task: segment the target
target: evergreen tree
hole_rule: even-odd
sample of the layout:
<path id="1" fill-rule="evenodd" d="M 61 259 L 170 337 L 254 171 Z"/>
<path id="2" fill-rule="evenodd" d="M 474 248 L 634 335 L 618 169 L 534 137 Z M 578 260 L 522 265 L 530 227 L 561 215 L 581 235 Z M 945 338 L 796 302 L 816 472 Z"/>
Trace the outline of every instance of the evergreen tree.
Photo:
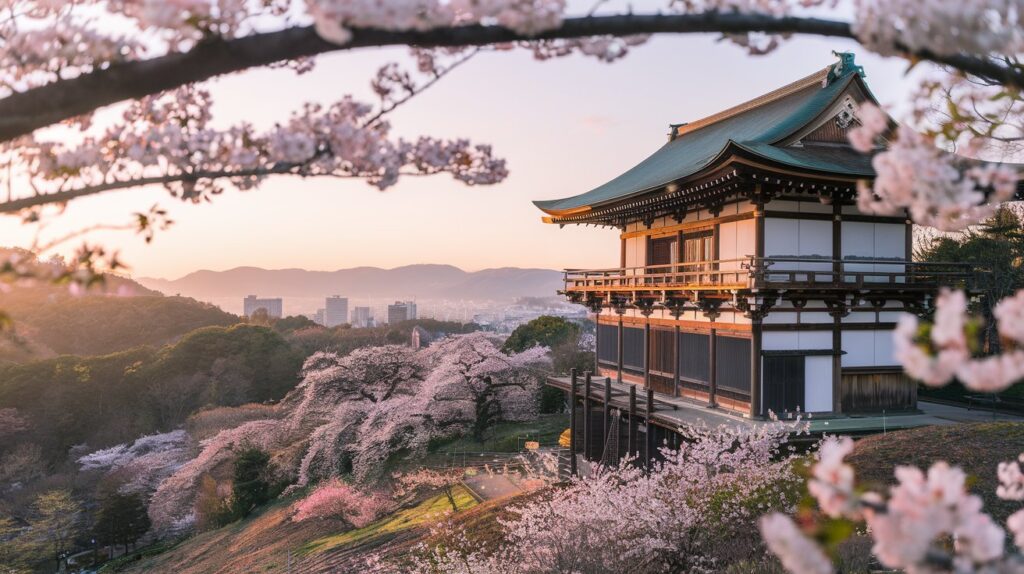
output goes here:
<path id="1" fill-rule="evenodd" d="M 267 476 L 269 457 L 267 453 L 256 448 L 246 448 L 237 455 L 235 462 L 234 477 L 231 506 L 234 517 L 240 519 L 246 516 L 255 508 L 271 500 L 271 489 Z"/>
<path id="2" fill-rule="evenodd" d="M 150 528 L 150 522 L 144 501 L 138 494 L 123 494 L 115 492 L 103 498 L 94 527 L 94 535 L 97 541 L 102 544 L 115 546 L 123 545 L 127 554 L 130 545 L 134 545 Z"/>

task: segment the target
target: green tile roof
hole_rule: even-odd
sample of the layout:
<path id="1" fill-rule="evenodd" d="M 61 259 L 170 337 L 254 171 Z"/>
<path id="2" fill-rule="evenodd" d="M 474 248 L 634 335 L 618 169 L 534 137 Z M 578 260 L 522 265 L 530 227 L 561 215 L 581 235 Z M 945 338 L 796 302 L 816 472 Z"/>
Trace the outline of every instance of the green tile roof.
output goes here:
<path id="1" fill-rule="evenodd" d="M 832 66 L 758 98 L 679 129 L 677 137 L 635 166 L 612 180 L 583 194 L 556 200 L 534 201 L 535 206 L 549 213 L 562 213 L 621 200 L 659 189 L 672 182 L 697 173 L 707 166 L 732 144 L 767 159 L 800 168 L 847 175 L 873 176 L 869 159 L 849 149 L 784 147 L 773 145 L 802 128 L 830 107 L 854 79 L 860 77 L 860 68 L 852 65 Z M 843 64 L 852 64 L 852 59 L 843 58 Z"/>

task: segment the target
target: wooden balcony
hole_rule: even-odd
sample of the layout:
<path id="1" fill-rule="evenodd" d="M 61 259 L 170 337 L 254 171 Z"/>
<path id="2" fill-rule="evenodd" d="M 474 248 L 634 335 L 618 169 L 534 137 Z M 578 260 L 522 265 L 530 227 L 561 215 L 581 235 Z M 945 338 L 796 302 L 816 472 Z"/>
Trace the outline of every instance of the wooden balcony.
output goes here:
<path id="1" fill-rule="evenodd" d="M 570 298 L 581 299 L 589 295 L 600 295 L 684 292 L 725 293 L 769 291 L 866 291 L 931 292 L 942 286 L 977 291 L 984 273 L 969 264 L 951 263 L 928 263 L 890 259 L 845 259 L 839 260 L 817 257 L 748 257 L 739 259 L 607 269 L 569 269 L 564 272 L 565 292 Z"/>

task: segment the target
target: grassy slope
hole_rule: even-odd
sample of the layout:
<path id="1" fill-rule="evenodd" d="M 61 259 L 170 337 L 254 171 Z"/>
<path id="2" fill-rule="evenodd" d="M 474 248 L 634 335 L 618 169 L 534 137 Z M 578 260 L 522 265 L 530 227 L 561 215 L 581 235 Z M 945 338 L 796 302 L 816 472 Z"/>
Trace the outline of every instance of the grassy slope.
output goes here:
<path id="1" fill-rule="evenodd" d="M 364 559 L 372 551 L 384 548 L 389 556 L 404 555 L 421 542 L 430 540 L 429 517 L 448 504 L 439 496 L 425 501 L 415 508 L 403 510 L 362 529 L 349 531 L 338 521 L 310 521 L 298 525 L 288 520 L 288 504 L 281 503 L 246 521 L 195 537 L 160 555 L 138 562 L 128 572 L 200 574 L 239 572 L 285 572 L 290 571 L 297 574 L 325 574 L 329 572 L 358 572 Z M 995 499 L 995 466 L 999 461 L 1012 459 L 1024 448 L 1024 423 L 981 423 L 983 424 L 928 427 L 873 436 L 860 440 L 850 460 L 856 466 L 860 480 L 880 486 L 891 482 L 892 469 L 895 464 L 914 464 L 925 468 L 939 458 L 963 467 L 976 479 L 972 490 L 983 496 L 987 508 L 1001 521 L 1015 507 Z M 499 520 L 510 516 L 510 507 L 531 497 L 544 495 L 539 493 L 479 504 L 458 513 L 455 519 L 474 542 L 494 543 L 502 537 Z"/>
<path id="2" fill-rule="evenodd" d="M 339 520 L 313 520 L 297 523 L 291 522 L 290 501 L 272 505 L 257 515 L 232 525 L 198 535 L 160 554 L 139 560 L 118 572 L 164 574 L 222 574 L 246 572 L 290 572 L 294 574 L 360 571 L 354 567 L 363 561 L 366 554 L 386 544 L 388 553 L 404 553 L 428 536 L 430 528 L 449 506 L 444 495 L 430 497 L 413 507 L 401 510 L 362 529 L 352 530 Z M 457 493 L 457 502 L 462 509 L 457 516 L 461 520 L 493 520 L 495 509 L 504 506 L 509 501 L 495 501 L 478 505 L 467 491 L 460 489 Z"/>
<path id="3" fill-rule="evenodd" d="M 996 422 L 919 428 L 868 437 L 859 441 L 850 460 L 857 470 L 858 479 L 876 487 L 894 482 L 893 469 L 895 465 L 914 465 L 925 469 L 937 460 L 945 460 L 964 469 L 972 479 L 971 490 L 984 499 L 985 509 L 1001 522 L 1020 505 L 1000 500 L 995 496 L 997 463 L 1012 460 L 1024 450 L 1024 423 Z"/>

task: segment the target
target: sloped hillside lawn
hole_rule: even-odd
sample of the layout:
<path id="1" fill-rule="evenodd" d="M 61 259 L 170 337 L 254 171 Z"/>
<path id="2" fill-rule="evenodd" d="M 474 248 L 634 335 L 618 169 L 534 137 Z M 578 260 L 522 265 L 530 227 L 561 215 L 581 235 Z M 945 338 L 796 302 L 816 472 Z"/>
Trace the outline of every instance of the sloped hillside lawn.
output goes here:
<path id="1" fill-rule="evenodd" d="M 363 528 L 353 529 L 339 520 L 309 520 L 299 523 L 291 521 L 291 501 L 274 504 L 256 515 L 234 524 L 192 537 L 157 554 L 109 565 L 101 573 L 114 572 L 168 574 L 224 574 L 264 572 L 289 572 L 296 574 L 359 572 L 367 557 L 378 552 L 389 557 L 405 556 L 421 542 L 429 540 L 432 526 L 443 517 L 449 506 L 444 494 L 428 497 L 416 504 L 402 509 Z M 496 540 L 501 535 L 497 517 L 508 516 L 506 508 L 524 498 L 518 497 L 479 503 L 464 489 L 458 488 L 455 495 L 461 511 L 452 517 L 457 524 L 465 524 L 475 537 Z"/>
<path id="2" fill-rule="evenodd" d="M 145 558 L 117 570 L 134 573 L 177 574 L 222 574 L 242 572 L 289 572 L 297 574 L 360 572 L 368 555 L 379 553 L 392 558 L 406 555 L 422 542 L 435 542 L 430 527 L 448 504 L 442 494 L 425 499 L 361 529 L 351 529 L 341 521 L 317 520 L 295 523 L 290 520 L 290 501 L 272 505 L 257 515 L 238 523 L 193 537 L 157 555 Z M 998 462 L 1015 458 L 1024 448 L 1024 423 L 1001 422 L 930 427 L 889 433 L 860 439 L 850 460 L 863 483 L 882 489 L 894 482 L 892 470 L 897 464 L 911 464 L 924 468 L 939 460 L 946 460 L 965 469 L 972 479 L 972 490 L 984 498 L 985 508 L 1001 522 L 1016 508 L 1016 504 L 998 500 L 994 494 L 996 485 L 995 469 Z M 501 519 L 511 518 L 510 508 L 544 494 L 537 492 L 478 504 L 461 490 L 458 496 L 462 510 L 452 518 L 470 540 L 487 545 L 499 543 L 502 536 Z"/>
<path id="3" fill-rule="evenodd" d="M 999 462 L 1013 460 L 1024 450 L 1024 423 L 1008 422 L 983 423 L 925 427 L 872 436 L 859 440 L 849 461 L 854 465 L 860 482 L 879 488 L 894 483 L 893 468 L 897 465 L 914 465 L 926 470 L 934 461 L 945 460 L 967 471 L 971 491 L 983 497 L 985 510 L 1000 522 L 1019 507 L 1018 503 L 998 499 L 995 494 L 997 484 L 996 469 Z"/>

